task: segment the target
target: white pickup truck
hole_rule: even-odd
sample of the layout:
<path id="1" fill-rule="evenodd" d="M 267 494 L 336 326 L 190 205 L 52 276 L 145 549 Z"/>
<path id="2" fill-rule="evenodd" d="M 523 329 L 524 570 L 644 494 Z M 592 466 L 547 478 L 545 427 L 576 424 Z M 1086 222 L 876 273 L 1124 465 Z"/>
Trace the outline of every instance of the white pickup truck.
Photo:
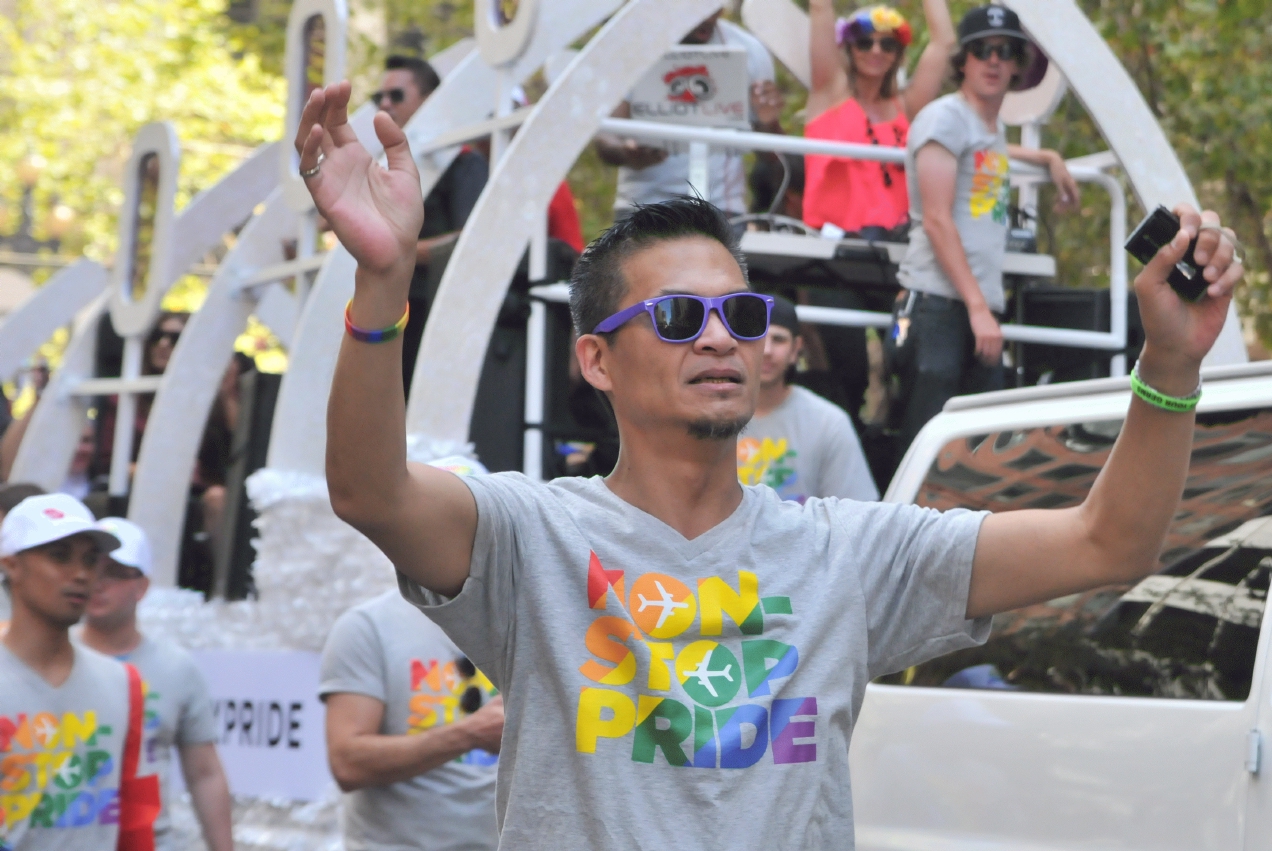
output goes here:
<path id="1" fill-rule="evenodd" d="M 1082 594 L 996 617 L 988 644 L 929 662 L 870 685 L 853 739 L 851 758 L 858 846 L 861 851 L 1068 850 L 1102 849 L 1267 851 L 1272 848 L 1272 628 L 1264 622 L 1272 560 L 1272 362 L 1207 370 L 1186 491 L 1161 558 L 1161 571 L 1137 584 Z M 960 506 L 995 511 L 1078 504 L 1102 467 L 1130 400 L 1127 379 L 1107 379 L 954 399 L 914 442 L 885 498 L 941 508 Z"/>

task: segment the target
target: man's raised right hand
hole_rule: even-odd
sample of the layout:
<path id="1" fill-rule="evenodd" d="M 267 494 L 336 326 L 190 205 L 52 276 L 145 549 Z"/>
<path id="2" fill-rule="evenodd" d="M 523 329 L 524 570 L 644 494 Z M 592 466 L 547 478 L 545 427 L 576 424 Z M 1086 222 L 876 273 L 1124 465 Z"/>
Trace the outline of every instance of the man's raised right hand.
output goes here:
<path id="1" fill-rule="evenodd" d="M 319 165 L 318 173 L 304 179 L 320 213 L 329 223 L 343 246 L 352 254 L 361 268 L 376 275 L 403 271 L 408 276 L 415 263 L 415 247 L 424 216 L 418 174 L 404 134 L 383 111 L 374 116 L 374 129 L 384 148 L 388 168 L 375 163 L 348 124 L 349 82 L 344 81 L 313 91 L 303 109 L 294 144 L 300 155 L 300 172 L 306 172 Z"/>

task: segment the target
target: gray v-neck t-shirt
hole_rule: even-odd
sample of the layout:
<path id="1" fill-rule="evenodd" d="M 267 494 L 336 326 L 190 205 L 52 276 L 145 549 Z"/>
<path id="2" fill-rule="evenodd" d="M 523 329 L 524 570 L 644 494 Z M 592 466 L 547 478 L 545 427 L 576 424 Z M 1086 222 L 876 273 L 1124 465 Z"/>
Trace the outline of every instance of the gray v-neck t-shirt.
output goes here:
<path id="1" fill-rule="evenodd" d="M 692 540 L 614 495 L 600 478 L 535 483 L 518 473 L 465 478 L 477 502 L 478 518 L 470 576 L 459 595 L 448 601 L 399 576 L 402 592 L 442 627 L 503 692 L 507 717 L 496 793 L 503 848 L 551 851 L 651 848 L 846 849 L 854 842 L 847 746 L 869 679 L 986 640 L 990 619 L 965 620 L 972 561 L 983 514 L 827 498 L 785 503 L 768 487 L 744 487 L 742 502 L 729 518 Z"/>
<path id="2" fill-rule="evenodd" d="M 157 850 L 164 851 L 174 847 L 168 805 L 171 792 L 172 748 L 217 742 L 219 733 L 206 683 L 193 658 L 187 651 L 175 645 L 144 637 L 136 649 L 118 658 L 137 668 L 144 682 L 146 709 L 142 752 L 139 767 L 140 775 L 156 774 L 160 780 L 162 809 L 154 824 Z"/>
<path id="3" fill-rule="evenodd" d="M 460 720 L 466 714 L 461 703 L 463 693 L 473 685 L 489 694 L 492 688 L 480 671 L 473 679 L 466 678 L 457 662 L 462 654 L 441 629 L 393 590 L 348 610 L 336 621 L 323 651 L 319 694 L 324 700 L 334 692 L 366 695 L 385 704 L 379 734 L 393 736 L 424 734 Z M 474 750 L 407 780 L 353 791 L 343 796 L 344 846 L 349 851 L 405 851 L 419 847 L 431 851 L 492 851 L 498 844 L 494 806 L 497 757 L 482 750 Z"/>
<path id="4" fill-rule="evenodd" d="M 71 673 L 61 686 L 53 687 L 0 643 L 0 813 L 0 849 L 28 851 L 98 851 L 115 848 L 118 833 L 120 769 L 129 716 L 128 678 L 124 664 L 75 643 Z"/>

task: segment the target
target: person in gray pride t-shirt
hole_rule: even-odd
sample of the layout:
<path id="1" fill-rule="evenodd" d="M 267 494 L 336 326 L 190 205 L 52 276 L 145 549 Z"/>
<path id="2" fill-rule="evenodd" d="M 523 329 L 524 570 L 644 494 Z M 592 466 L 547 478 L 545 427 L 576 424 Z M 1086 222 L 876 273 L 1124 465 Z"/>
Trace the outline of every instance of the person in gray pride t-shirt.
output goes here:
<path id="1" fill-rule="evenodd" d="M 1001 358 L 1003 337 L 997 316 L 1006 308 L 1002 280 L 1010 197 L 1008 156 L 1047 168 L 1058 189 L 1058 209 L 1077 205 L 1078 190 L 1058 152 L 1009 146 L 998 112 L 1008 89 L 1020 83 L 1030 51 L 1017 15 L 1003 6 L 986 6 L 968 11 L 958 26 L 960 50 L 952 59 L 959 90 L 930 103 L 915 118 L 907 140 L 906 169 L 911 209 L 910 242 L 898 276 L 907 292 L 893 333 L 900 357 L 905 412 L 902 427 L 902 451 L 951 396 L 1000 389 L 1003 385 Z"/>
<path id="2" fill-rule="evenodd" d="M 135 666 L 143 678 L 146 705 L 145 726 L 139 774 L 159 777 L 162 808 L 154 824 L 156 851 L 174 851 L 176 840 L 171 829 L 170 811 L 172 751 L 175 747 L 186 786 L 210 851 L 233 851 L 230 788 L 216 748 L 219 732 L 205 681 L 192 656 L 178 645 L 144 636 L 137 628 L 137 606 L 148 590 L 152 563 L 150 547 L 143 529 L 128 520 L 111 517 L 97 524 L 121 540 L 121 546 L 111 553 L 86 612 L 85 625 L 78 638 L 85 645 Z"/>
<path id="3" fill-rule="evenodd" d="M 537 482 L 516 472 L 461 478 L 445 470 L 407 463 L 400 350 L 359 329 L 393 328 L 405 306 L 420 210 L 418 177 L 404 135 L 388 121 L 376 121 L 387 167 L 372 160 L 347 124 L 348 82 L 314 91 L 300 118 L 295 148 L 317 207 L 358 264 L 350 322 L 330 389 L 326 477 L 333 511 L 374 541 L 395 565 L 404 596 L 421 607 L 502 692 L 507 712 L 496 793 L 501 846 L 519 851 L 616 851 L 637 848 L 846 850 L 854 845 L 848 744 L 870 679 L 986 638 L 991 614 L 1107 584 L 1134 582 L 1152 571 L 1186 479 L 1194 419 L 1135 396 L 1109 461 L 1079 508 L 987 514 L 828 498 L 797 504 L 737 481 L 736 438 L 755 411 L 769 302 L 750 290 L 734 233 L 718 209 L 689 198 L 641 207 L 586 248 L 569 285 L 580 374 L 610 400 L 620 436 L 620 456 L 610 477 Z M 1139 376 L 1160 393 L 1183 397 L 1197 386 L 1201 359 L 1215 342 L 1241 270 L 1214 214 L 1178 207 L 1184 231 L 1141 272 L 1136 283 L 1147 336 Z M 1200 262 L 1217 271 L 1207 301 L 1183 304 L 1165 279 L 1196 235 Z M 655 36 L 673 40 L 677 23 L 669 16 Z"/>
<path id="4" fill-rule="evenodd" d="M 794 305 L 786 299 L 775 295 L 760 377 L 760 392 L 756 415 L 738 438 L 738 472 L 741 483 L 749 485 L 763 484 L 773 488 L 781 498 L 803 503 L 809 497 L 841 497 L 874 501 L 880 497 L 851 420 L 842 409 L 804 387 L 787 385 L 787 372 L 797 363 L 804 341 Z"/>
<path id="5" fill-rule="evenodd" d="M 120 807 L 119 790 L 131 709 L 129 674 L 124 664 L 71 642 L 68 629 L 81 618 L 100 570 L 103 552 L 118 548 L 119 540 L 97 528 L 88 509 L 69 495 L 52 494 L 29 497 L 9 511 L 0 525 L 0 564 L 4 587 L 12 604 L 12 619 L 0 645 L 0 851 L 98 851 L 114 849 L 119 837 Z"/>
<path id="6" fill-rule="evenodd" d="M 347 851 L 402 851 L 419 848 L 435 851 L 489 851 L 498 845 L 495 811 L 496 756 L 503 725 L 502 701 L 488 679 L 476 670 L 444 632 L 394 590 L 346 611 L 335 623 L 323 652 L 319 695 L 327 703 L 327 736 L 331 769 L 344 792 L 343 833 Z"/>

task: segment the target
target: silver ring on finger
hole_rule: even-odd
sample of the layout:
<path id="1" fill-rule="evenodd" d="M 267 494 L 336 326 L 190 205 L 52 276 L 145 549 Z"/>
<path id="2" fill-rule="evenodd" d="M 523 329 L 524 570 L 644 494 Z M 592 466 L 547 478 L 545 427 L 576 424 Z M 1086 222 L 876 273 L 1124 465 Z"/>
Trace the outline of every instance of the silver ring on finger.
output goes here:
<path id="1" fill-rule="evenodd" d="M 325 158 L 324 154 L 320 153 L 317 161 L 313 167 L 309 169 L 301 170 L 298 174 L 303 178 L 310 178 L 315 176 L 320 172 L 321 166 Z"/>
<path id="2" fill-rule="evenodd" d="M 1244 265 L 1244 247 L 1233 229 L 1213 223 L 1209 223 L 1199 226 L 1198 232 L 1209 230 L 1217 232 L 1220 236 L 1221 242 L 1225 237 L 1230 241 L 1233 246 L 1233 262 Z"/>
<path id="3" fill-rule="evenodd" d="M 1232 242 L 1234 250 L 1233 258 L 1234 262 L 1244 265 L 1245 261 L 1245 249 L 1242 243 L 1232 228 L 1224 227 L 1221 232 Z"/>

